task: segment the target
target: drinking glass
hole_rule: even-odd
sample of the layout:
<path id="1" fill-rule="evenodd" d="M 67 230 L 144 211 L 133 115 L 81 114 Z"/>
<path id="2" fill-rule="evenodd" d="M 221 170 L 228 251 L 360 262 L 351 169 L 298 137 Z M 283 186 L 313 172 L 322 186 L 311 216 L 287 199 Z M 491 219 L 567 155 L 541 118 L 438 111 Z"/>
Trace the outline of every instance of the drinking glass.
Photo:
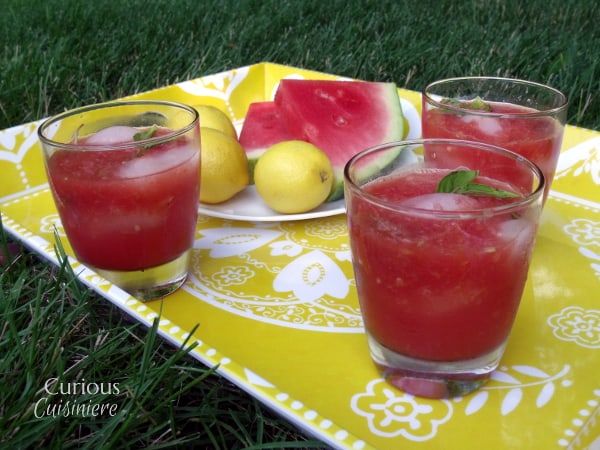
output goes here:
<path id="1" fill-rule="evenodd" d="M 556 169 L 561 148 L 568 105 L 567 97 L 559 91 L 549 86 L 524 80 L 494 77 L 461 77 L 440 80 L 427 85 L 422 93 L 422 128 L 423 138 L 451 138 L 483 142 L 512 150 L 528 158 L 540 167 L 546 179 L 544 201 L 548 194 Z"/>
<path id="2" fill-rule="evenodd" d="M 193 108 L 173 102 L 140 100 L 97 104 L 68 111 L 46 120 L 38 129 L 50 188 L 68 240 L 78 260 L 109 280 L 143 301 L 162 297 L 176 290 L 187 278 L 190 251 L 195 238 L 199 192 L 200 144 L 199 115 Z"/>
<path id="3" fill-rule="evenodd" d="M 398 388 L 415 395 L 434 398 L 460 396 L 476 390 L 488 380 L 504 353 L 525 285 L 539 220 L 545 183 L 543 173 L 532 162 L 513 152 L 483 143 L 442 139 L 427 139 L 384 144 L 362 152 L 351 159 L 345 167 L 345 197 L 352 257 L 358 297 L 371 357 L 385 379 Z M 456 161 L 455 151 L 469 158 Z"/>

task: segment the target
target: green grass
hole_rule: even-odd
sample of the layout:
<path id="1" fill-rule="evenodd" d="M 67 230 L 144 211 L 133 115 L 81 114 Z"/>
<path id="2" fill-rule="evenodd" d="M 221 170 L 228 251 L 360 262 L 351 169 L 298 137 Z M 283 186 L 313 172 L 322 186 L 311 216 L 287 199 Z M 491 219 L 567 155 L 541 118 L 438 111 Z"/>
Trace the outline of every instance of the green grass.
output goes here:
<path id="1" fill-rule="evenodd" d="M 274 448 L 316 448 L 320 442 L 306 439 L 287 423 L 267 411 L 256 401 L 207 368 L 192 359 L 188 353 L 194 345 L 173 348 L 158 337 L 156 321 L 151 328 L 130 321 L 115 308 L 79 283 L 64 260 L 59 267 L 51 268 L 28 253 L 13 250 L 14 256 L 5 261 L 0 276 L 0 375 L 0 448 L 20 449 L 31 448 L 65 449 L 74 448 L 180 448 L 193 444 L 194 448 L 234 449 L 239 448 L 269 449 Z M 111 407 L 113 415 L 106 413 L 93 417 L 74 416 L 70 407 L 91 405 Z M 0 231 L 0 248 L 8 253 L 8 243 L 4 232 Z"/>
<path id="2" fill-rule="evenodd" d="M 314 0 L 209 0 L 149 1 L 3 0 L 0 25 L 0 129 L 36 120 L 72 107 L 107 100 L 262 61 L 268 61 L 369 80 L 395 81 L 399 86 L 419 91 L 429 81 L 449 76 L 485 74 L 523 78 L 549 84 L 565 92 L 571 100 L 568 123 L 600 130 L 600 6 L 596 0 L 565 1 L 561 0 L 368 1 Z M 76 281 L 66 266 L 55 268 L 24 250 L 0 269 L 0 448 L 186 448 L 193 442 L 196 448 L 314 448 L 320 446 L 216 374 L 199 364 L 182 349 L 175 349 L 158 338 L 155 329 L 128 321 L 118 310 Z M 34 405 L 43 395 L 44 381 L 56 377 L 66 384 L 86 380 L 98 383 L 119 383 L 119 393 L 106 394 L 106 402 L 118 404 L 118 416 L 98 419 L 35 417 Z M 6 236 L 0 236 L 0 246 L 5 247 Z M 86 395 L 72 398 L 85 403 Z"/>
<path id="3" fill-rule="evenodd" d="M 448 76 L 484 74 L 519 77 L 550 84 L 564 91 L 571 100 L 569 123 L 596 129 L 600 128 L 600 34 L 597 24 L 600 19 L 600 5 L 594 0 L 532 0 L 401 1 L 283 0 L 182 0 L 176 1 L 136 0 L 83 2 L 75 0 L 4 0 L 0 22 L 0 59 L 2 70 L 0 80 L 0 129 L 34 120 L 74 106 L 111 99 L 192 78 L 262 61 L 269 61 L 370 80 L 394 81 L 400 86 L 419 91 L 429 81 Z"/>

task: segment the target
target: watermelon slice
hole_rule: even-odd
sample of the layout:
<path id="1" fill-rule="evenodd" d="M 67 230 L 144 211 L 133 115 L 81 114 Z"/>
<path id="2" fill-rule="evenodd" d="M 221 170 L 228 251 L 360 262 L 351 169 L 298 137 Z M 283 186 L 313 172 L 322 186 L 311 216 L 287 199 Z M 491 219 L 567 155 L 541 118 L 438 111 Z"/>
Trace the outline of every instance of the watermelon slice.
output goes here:
<path id="1" fill-rule="evenodd" d="M 269 146 L 281 141 L 298 139 L 308 141 L 325 152 L 330 159 L 334 170 L 334 186 L 331 194 L 327 201 L 337 200 L 343 197 L 343 169 L 348 160 L 361 150 L 384 143 L 403 139 L 404 122 L 396 85 L 392 83 L 353 81 L 282 79 L 276 92 L 274 102 L 261 102 L 251 104 L 240 135 L 240 142 L 248 154 L 249 161 L 257 159 Z M 387 162 L 378 162 L 378 166 L 385 165 Z"/>
<path id="2" fill-rule="evenodd" d="M 349 81 L 334 81 L 283 79 L 276 92 L 275 100 L 287 128 L 291 134 L 306 140 L 327 153 L 334 168 L 334 187 L 329 201 L 343 197 L 343 169 L 348 160 L 358 152 L 373 146 L 403 138 L 403 117 L 396 85 L 392 83 Z"/>
<path id="3" fill-rule="evenodd" d="M 297 139 L 288 130 L 275 103 L 270 101 L 250 103 L 244 123 L 238 140 L 246 152 L 248 160 L 250 177 L 250 183 L 253 184 L 253 177 L 254 167 L 259 157 L 265 152 L 268 147 L 282 141 Z"/>

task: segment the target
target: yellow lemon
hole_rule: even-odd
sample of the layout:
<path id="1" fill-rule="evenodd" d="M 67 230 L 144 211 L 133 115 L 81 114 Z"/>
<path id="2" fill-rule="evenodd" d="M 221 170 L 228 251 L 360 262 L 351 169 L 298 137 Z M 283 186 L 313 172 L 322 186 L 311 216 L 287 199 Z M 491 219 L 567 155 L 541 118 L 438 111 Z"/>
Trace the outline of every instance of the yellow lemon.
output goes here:
<path id="1" fill-rule="evenodd" d="M 238 138 L 237 133 L 233 124 L 229 117 L 225 113 L 215 106 L 203 104 L 197 104 L 192 107 L 196 109 L 200 116 L 200 126 L 204 128 L 212 128 L 220 131 L 236 139 Z"/>
<path id="2" fill-rule="evenodd" d="M 331 162 L 325 153 L 314 145 L 303 141 L 294 140 L 277 143 L 271 146 L 259 158 L 254 169 L 254 182 L 258 193 L 268 206 L 274 210 L 284 214 L 305 212 L 313 209 L 325 201 L 331 191 L 334 177 Z"/>
<path id="3" fill-rule="evenodd" d="M 231 198 L 246 187 L 249 183 L 248 163 L 245 151 L 239 142 L 231 136 L 212 128 L 201 127 L 201 163 L 200 186 L 200 202 L 212 204 L 221 203 Z"/>

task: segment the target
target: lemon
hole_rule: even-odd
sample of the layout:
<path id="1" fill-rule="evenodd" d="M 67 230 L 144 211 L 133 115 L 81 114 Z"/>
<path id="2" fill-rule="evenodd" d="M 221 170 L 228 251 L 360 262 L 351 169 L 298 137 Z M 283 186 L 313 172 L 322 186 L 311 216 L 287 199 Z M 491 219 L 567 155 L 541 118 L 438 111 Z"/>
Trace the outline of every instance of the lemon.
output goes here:
<path id="1" fill-rule="evenodd" d="M 229 117 L 225 113 L 215 106 L 204 104 L 197 104 L 192 107 L 196 109 L 200 116 L 200 126 L 203 128 L 212 128 L 220 131 L 236 139 L 238 138 L 237 133 L 233 124 Z"/>
<path id="2" fill-rule="evenodd" d="M 205 203 L 214 204 L 221 203 L 231 198 L 246 187 L 249 183 L 248 163 L 245 151 L 239 142 L 233 137 L 215 129 L 201 126 L 201 162 L 200 185 L 200 201 Z"/>
<path id="3" fill-rule="evenodd" d="M 258 193 L 268 206 L 278 212 L 286 214 L 306 212 L 315 208 L 325 201 L 330 193 L 334 179 L 332 165 L 326 154 L 314 145 L 303 141 L 293 140 L 280 142 L 269 147 L 263 155 L 259 157 L 254 170 L 254 182 Z"/>

